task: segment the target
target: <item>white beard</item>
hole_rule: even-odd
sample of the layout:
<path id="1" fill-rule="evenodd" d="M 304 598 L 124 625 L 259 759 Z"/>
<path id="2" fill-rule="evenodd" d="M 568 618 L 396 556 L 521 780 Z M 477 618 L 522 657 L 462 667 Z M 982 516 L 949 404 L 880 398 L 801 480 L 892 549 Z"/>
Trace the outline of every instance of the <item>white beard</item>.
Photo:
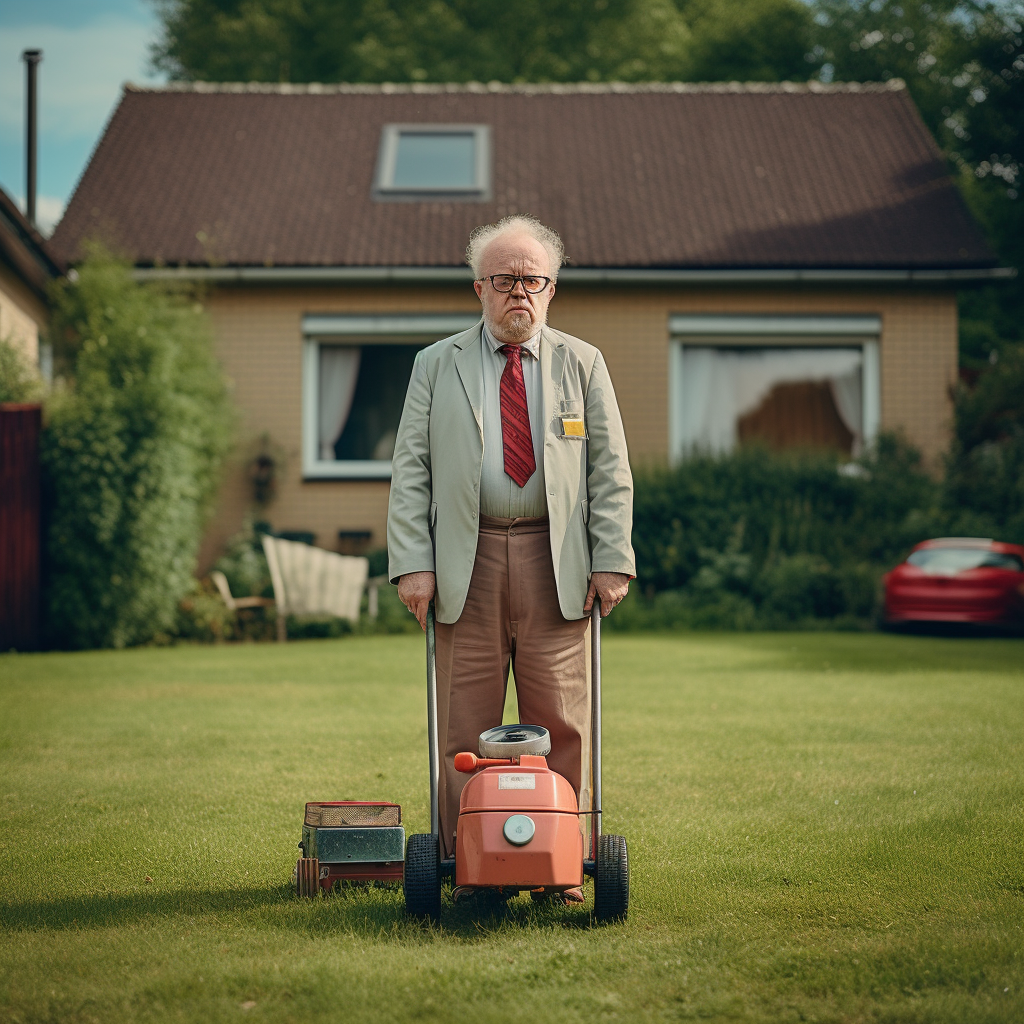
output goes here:
<path id="1" fill-rule="evenodd" d="M 489 329 L 496 339 L 507 344 L 517 344 L 528 340 L 535 332 L 535 326 L 529 315 L 525 313 L 517 312 L 505 317 L 498 325 L 487 324 Z"/>

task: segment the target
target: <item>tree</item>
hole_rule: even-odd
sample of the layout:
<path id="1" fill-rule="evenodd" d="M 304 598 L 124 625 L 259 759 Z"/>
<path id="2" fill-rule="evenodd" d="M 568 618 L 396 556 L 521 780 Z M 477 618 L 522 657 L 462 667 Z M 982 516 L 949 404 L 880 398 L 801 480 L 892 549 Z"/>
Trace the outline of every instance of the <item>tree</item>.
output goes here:
<path id="1" fill-rule="evenodd" d="M 787 0 L 690 0 L 681 8 L 691 30 L 687 76 L 689 81 L 805 81 L 815 68 L 809 59 L 811 47 L 811 19 L 806 5 Z"/>
<path id="2" fill-rule="evenodd" d="M 1024 57 L 1021 3 L 963 0 L 815 0 L 815 58 L 822 64 L 822 78 L 846 81 L 904 79 L 915 102 L 959 178 L 961 190 L 1003 261 L 1024 276 L 1024 205 L 1020 193 L 1024 148 Z M 1024 282 L 1020 275 L 1016 283 L 963 293 L 961 304 L 961 354 L 964 365 L 978 369 L 997 357 L 1003 345 L 1024 343 Z"/>
<path id="3" fill-rule="evenodd" d="M 1024 345 L 1004 345 L 1001 358 L 981 375 L 973 389 L 961 385 L 957 396 L 953 443 L 947 461 L 944 497 L 954 532 L 991 536 L 1024 544 Z"/>
<path id="4" fill-rule="evenodd" d="M 190 589 L 201 532 L 219 481 L 219 466 L 230 441 L 232 419 L 224 380 L 213 357 L 210 331 L 199 304 L 133 282 L 126 266 L 95 247 L 77 270 L 77 279 L 62 281 L 55 290 L 52 331 L 70 380 L 50 400 L 42 453 L 47 510 L 45 587 L 51 645 L 70 648 L 119 647 L 146 642 L 172 629 L 178 600 Z"/>
<path id="5" fill-rule="evenodd" d="M 812 67 L 803 60 L 810 15 L 798 0 L 642 0 L 512 0 L 501 4 L 474 0 L 160 0 L 163 36 L 153 53 L 154 64 L 175 78 L 217 81 L 427 82 L 500 81 L 506 82 L 696 80 L 806 78 Z"/>
<path id="6" fill-rule="evenodd" d="M 681 68 L 689 32 L 671 0 L 518 0 L 500 5 L 474 0 L 244 0 L 165 0 L 161 8 L 165 34 L 155 52 L 155 64 L 175 77 L 214 80 L 322 82 L 509 81 L 601 80 L 612 76 L 630 79 L 673 77 Z"/>

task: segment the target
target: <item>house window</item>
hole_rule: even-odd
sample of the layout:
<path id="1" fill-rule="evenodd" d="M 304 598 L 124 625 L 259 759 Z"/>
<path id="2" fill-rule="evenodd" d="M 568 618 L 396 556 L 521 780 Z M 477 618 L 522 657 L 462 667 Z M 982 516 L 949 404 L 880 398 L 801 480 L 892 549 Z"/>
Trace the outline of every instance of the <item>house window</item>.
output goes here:
<path id="1" fill-rule="evenodd" d="M 413 362 L 418 350 L 435 341 L 473 326 L 479 318 L 477 314 L 363 316 L 362 315 L 315 315 L 303 317 L 304 350 L 303 381 L 303 476 L 309 479 L 390 479 L 392 456 Z"/>
<path id="2" fill-rule="evenodd" d="M 832 317 L 679 315 L 670 318 L 670 451 L 675 460 L 697 451 L 723 454 L 744 443 L 760 442 L 776 449 L 800 447 L 827 448 L 855 458 L 874 437 L 879 427 L 880 393 L 878 345 L 880 318 L 873 316 L 836 316 Z"/>
<path id="3" fill-rule="evenodd" d="M 490 199 L 490 131 L 487 125 L 387 125 L 383 127 L 374 188 L 374 198 L 385 200 L 462 199 L 481 200 Z"/>

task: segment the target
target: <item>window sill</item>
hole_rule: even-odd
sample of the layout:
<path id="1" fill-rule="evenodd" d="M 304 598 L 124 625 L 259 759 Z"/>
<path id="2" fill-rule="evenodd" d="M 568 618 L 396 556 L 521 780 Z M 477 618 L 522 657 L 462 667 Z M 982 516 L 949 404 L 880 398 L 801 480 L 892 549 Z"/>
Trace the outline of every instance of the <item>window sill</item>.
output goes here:
<path id="1" fill-rule="evenodd" d="M 353 460 L 344 462 L 316 461 L 303 467 L 303 481 L 358 480 L 390 480 L 392 476 L 392 460 Z"/>

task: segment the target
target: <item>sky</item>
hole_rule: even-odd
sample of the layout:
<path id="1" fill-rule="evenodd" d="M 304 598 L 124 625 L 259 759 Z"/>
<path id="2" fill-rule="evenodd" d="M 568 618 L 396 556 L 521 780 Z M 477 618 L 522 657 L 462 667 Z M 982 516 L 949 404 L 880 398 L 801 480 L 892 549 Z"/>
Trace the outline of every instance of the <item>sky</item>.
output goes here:
<path id="1" fill-rule="evenodd" d="M 158 36 L 159 24 L 152 0 L 0 0 L 0 185 L 24 208 L 25 186 L 25 65 L 20 56 L 24 49 L 42 48 L 44 61 L 38 66 L 39 100 L 37 217 L 45 234 L 56 224 L 127 81 L 152 84 L 164 80 L 148 72 L 149 46 Z"/>

